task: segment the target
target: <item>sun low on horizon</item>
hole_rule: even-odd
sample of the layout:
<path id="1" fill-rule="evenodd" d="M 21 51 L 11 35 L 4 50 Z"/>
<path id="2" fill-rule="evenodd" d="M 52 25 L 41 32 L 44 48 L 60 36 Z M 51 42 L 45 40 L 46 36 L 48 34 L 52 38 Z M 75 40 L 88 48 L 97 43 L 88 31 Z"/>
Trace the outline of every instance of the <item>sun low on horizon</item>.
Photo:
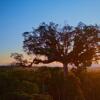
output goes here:
<path id="1" fill-rule="evenodd" d="M 22 53 L 23 51 L 23 38 L 22 33 L 26 31 L 31 31 L 33 27 L 34 28 L 38 27 L 42 22 L 46 22 L 47 23 L 51 22 L 51 21 L 60 25 L 61 26 L 67 23 L 73 26 L 75 26 L 81 21 L 89 25 L 89 24 L 93 24 L 93 25 L 97 24 L 100 25 L 100 12 L 99 14 L 100 8 L 100 0 L 0 0 L 0 65 L 10 64 L 13 61 L 12 58 L 10 58 L 11 53 L 16 52 Z M 100 60 L 99 63 L 100 65 Z"/>

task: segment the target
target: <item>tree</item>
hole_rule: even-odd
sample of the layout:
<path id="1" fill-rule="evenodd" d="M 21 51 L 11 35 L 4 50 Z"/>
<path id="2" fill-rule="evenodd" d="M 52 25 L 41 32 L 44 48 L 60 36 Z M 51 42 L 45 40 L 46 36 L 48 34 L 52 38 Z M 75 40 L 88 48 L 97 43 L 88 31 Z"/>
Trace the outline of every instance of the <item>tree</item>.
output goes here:
<path id="1" fill-rule="evenodd" d="M 12 59 L 13 57 L 15 61 L 12 63 L 12 64 L 16 66 L 26 67 L 31 66 L 31 64 L 26 58 L 25 60 L 23 54 L 16 53 L 12 53 L 11 55 Z"/>
<path id="2" fill-rule="evenodd" d="M 64 74 L 65 76 L 68 72 L 68 67 L 67 67 L 70 62 L 70 64 L 74 64 L 78 67 L 82 67 L 84 66 L 86 67 L 87 65 L 91 65 L 92 61 L 92 60 L 96 54 L 96 50 L 98 50 L 97 45 L 97 34 L 99 33 L 99 29 L 97 26 L 89 25 L 88 26 L 82 23 L 80 23 L 77 27 L 73 27 L 69 25 L 65 25 L 65 26 L 61 28 L 60 29 L 58 24 L 55 24 L 51 22 L 49 25 L 42 23 L 37 29 L 33 29 L 33 31 L 31 32 L 24 32 L 23 34 L 24 38 L 23 45 L 24 51 L 28 53 L 26 54 L 32 54 L 36 56 L 38 56 L 38 58 L 36 57 L 33 61 L 33 63 L 39 64 L 37 63 L 43 63 L 45 64 L 50 63 L 55 61 L 60 62 L 63 64 L 64 72 Z M 40 59 L 39 56 L 44 56 L 48 59 Z"/>

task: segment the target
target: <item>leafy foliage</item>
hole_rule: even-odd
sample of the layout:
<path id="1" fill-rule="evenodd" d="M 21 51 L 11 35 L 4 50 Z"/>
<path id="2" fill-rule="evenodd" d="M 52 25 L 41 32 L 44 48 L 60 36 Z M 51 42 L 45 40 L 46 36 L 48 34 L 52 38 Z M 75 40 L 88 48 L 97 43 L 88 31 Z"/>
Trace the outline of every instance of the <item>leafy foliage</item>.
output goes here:
<path id="1" fill-rule="evenodd" d="M 28 53 L 26 54 L 32 54 L 38 56 L 46 56 L 44 57 L 48 58 L 43 60 L 38 57 L 36 57 L 33 61 L 33 63 L 37 63 L 35 64 L 42 63 L 50 63 L 56 61 L 63 63 L 64 67 L 64 71 L 66 75 L 66 71 L 68 71 L 67 65 L 69 64 L 73 64 L 77 67 L 83 69 L 86 67 L 91 65 L 93 60 L 97 60 L 100 59 L 99 56 L 100 52 L 99 51 L 100 49 L 98 45 L 98 39 L 99 27 L 96 25 L 86 25 L 82 23 L 79 23 L 78 26 L 74 27 L 73 27 L 69 25 L 65 25 L 65 26 L 61 28 L 60 29 L 58 24 L 55 24 L 51 22 L 49 25 L 44 23 L 41 24 L 37 29 L 33 29 L 33 31 L 31 32 L 24 32 L 23 34 L 24 38 L 23 45 L 24 51 Z"/>
<path id="2" fill-rule="evenodd" d="M 28 62 L 25 58 L 25 61 L 22 54 L 15 53 L 12 53 L 11 56 L 12 57 L 15 59 L 15 62 L 11 64 L 14 66 L 15 65 L 16 66 L 20 66 L 25 67 L 27 64 Z"/>

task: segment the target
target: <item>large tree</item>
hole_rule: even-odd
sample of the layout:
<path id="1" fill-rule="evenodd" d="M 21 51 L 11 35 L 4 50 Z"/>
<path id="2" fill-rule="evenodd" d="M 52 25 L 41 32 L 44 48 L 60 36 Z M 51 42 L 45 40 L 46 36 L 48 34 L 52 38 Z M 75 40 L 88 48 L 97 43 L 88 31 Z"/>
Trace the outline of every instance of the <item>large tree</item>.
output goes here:
<path id="1" fill-rule="evenodd" d="M 95 25 L 96 26 L 91 25 L 87 25 L 80 23 L 77 27 L 73 27 L 69 25 L 65 25 L 64 27 L 60 28 L 58 24 L 50 23 L 49 25 L 44 23 L 42 23 L 37 29 L 33 29 L 33 31 L 31 32 L 24 32 L 23 34 L 24 38 L 23 45 L 24 51 L 28 53 L 26 54 L 32 54 L 36 56 L 36 57 L 31 64 L 34 63 L 38 64 L 39 63 L 43 63 L 45 64 L 50 63 L 55 61 L 60 62 L 63 64 L 64 71 L 64 75 L 66 75 L 68 71 L 68 64 L 73 64 L 77 66 L 78 67 L 83 67 L 90 66 L 97 53 L 95 52 L 99 51 L 99 49 L 97 41 L 97 35 L 99 32 L 99 27 Z M 43 59 L 45 60 L 39 58 L 39 56 L 45 56 L 46 58 L 47 59 Z M 38 55 L 38 59 L 37 57 Z"/>

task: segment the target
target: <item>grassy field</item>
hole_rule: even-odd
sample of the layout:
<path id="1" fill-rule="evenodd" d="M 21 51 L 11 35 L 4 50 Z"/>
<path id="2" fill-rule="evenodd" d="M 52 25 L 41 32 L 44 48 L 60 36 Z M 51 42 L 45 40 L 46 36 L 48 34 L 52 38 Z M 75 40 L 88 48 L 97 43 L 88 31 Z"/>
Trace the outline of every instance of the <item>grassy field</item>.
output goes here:
<path id="1" fill-rule="evenodd" d="M 0 100 L 100 100 L 100 71 L 89 71 L 81 74 L 76 77 L 71 71 L 66 79 L 63 78 L 63 73 L 61 69 L 62 68 L 50 68 L 44 67 L 33 70 L 33 69 L 28 70 L 23 68 L 1 67 L 0 70 Z"/>

